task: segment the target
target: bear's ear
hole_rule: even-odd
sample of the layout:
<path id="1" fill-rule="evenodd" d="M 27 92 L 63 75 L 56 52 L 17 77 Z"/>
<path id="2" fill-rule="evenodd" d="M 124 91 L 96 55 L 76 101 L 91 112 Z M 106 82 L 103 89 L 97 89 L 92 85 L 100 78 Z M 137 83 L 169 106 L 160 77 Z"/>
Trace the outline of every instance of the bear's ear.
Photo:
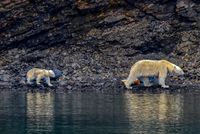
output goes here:
<path id="1" fill-rule="evenodd" d="M 174 64 L 172 72 L 176 71 L 177 69 L 175 65 Z"/>
<path id="2" fill-rule="evenodd" d="M 120 80 L 124 83 L 128 80 Z"/>

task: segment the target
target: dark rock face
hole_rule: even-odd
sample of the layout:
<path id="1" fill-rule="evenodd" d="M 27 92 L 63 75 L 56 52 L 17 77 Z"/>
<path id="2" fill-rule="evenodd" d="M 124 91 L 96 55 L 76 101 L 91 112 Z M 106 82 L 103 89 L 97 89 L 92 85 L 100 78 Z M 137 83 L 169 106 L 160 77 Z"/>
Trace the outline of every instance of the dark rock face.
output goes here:
<path id="1" fill-rule="evenodd" d="M 56 81 L 52 82 L 57 88 L 74 89 L 83 89 L 87 88 L 94 89 L 122 89 L 123 86 L 120 80 L 127 77 L 131 66 L 136 61 L 142 59 L 166 59 L 182 67 L 186 73 L 185 80 L 179 80 L 177 77 L 169 78 L 170 83 L 190 84 L 199 83 L 200 69 L 198 69 L 200 65 L 199 61 L 200 51 L 200 2 L 197 0 L 151 0 L 147 1 L 143 0 L 58 0 L 50 0 L 46 1 L 40 0 L 2 0 L 0 3 L 0 59 L 0 82 L 1 88 L 25 89 L 28 88 L 25 83 L 26 72 L 33 67 L 47 68 L 48 69 L 57 68 L 63 71 L 65 76 L 64 81 Z"/>

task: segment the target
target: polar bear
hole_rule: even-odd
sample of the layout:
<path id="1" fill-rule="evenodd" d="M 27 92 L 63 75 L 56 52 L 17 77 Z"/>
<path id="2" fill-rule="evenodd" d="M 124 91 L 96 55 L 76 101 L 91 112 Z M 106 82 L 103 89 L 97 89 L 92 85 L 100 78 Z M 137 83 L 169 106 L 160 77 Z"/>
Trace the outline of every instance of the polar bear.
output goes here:
<path id="1" fill-rule="evenodd" d="M 32 84 L 32 83 L 31 81 L 35 79 L 36 79 L 36 84 L 39 85 L 40 85 L 41 78 L 42 79 L 44 78 L 45 79 L 47 84 L 49 85 L 47 86 L 53 86 L 50 82 L 50 77 L 54 78 L 55 76 L 55 72 L 54 74 L 53 70 L 49 70 L 37 68 L 32 68 L 32 69 L 28 71 L 26 77 L 27 75 L 27 82 L 28 84 Z"/>
<path id="2" fill-rule="evenodd" d="M 159 85 L 160 85 L 164 88 L 169 88 L 169 86 L 167 85 L 165 85 L 165 81 L 168 72 L 177 74 L 178 75 L 184 75 L 184 73 L 182 69 L 178 66 L 166 60 L 141 60 L 137 62 L 132 66 L 132 67 L 129 75 L 127 79 L 121 81 L 125 84 L 126 88 L 131 89 L 131 84 L 138 80 L 142 80 L 144 82 L 144 86 L 147 87 L 152 85 L 149 81 L 149 77 L 151 76 L 158 77 L 158 81 Z"/>

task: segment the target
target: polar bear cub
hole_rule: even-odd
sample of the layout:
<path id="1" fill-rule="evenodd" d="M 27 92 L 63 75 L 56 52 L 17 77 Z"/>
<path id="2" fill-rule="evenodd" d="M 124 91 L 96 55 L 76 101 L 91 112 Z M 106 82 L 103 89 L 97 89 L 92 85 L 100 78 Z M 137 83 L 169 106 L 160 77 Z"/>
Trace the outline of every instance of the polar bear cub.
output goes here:
<path id="1" fill-rule="evenodd" d="M 178 66 L 166 60 L 141 60 L 137 62 L 131 67 L 131 69 L 128 77 L 126 80 L 122 80 L 123 83 L 125 84 L 126 88 L 131 89 L 131 84 L 132 84 L 139 79 L 143 81 L 144 82 L 144 86 L 147 87 L 152 85 L 149 81 L 149 76 L 154 76 L 158 77 L 158 79 L 159 85 L 160 85 L 164 88 L 169 88 L 169 86 L 165 84 L 165 80 L 167 76 L 168 72 L 173 73 L 179 75 L 184 75 L 184 73 L 182 69 Z"/>
<path id="2" fill-rule="evenodd" d="M 32 83 L 31 81 L 35 79 L 36 79 L 36 84 L 39 85 L 40 85 L 40 83 L 41 79 L 45 78 L 46 82 L 48 85 L 49 86 L 53 86 L 50 82 L 50 77 L 54 78 L 55 76 L 55 72 L 54 74 L 53 70 L 49 70 L 37 68 L 34 68 L 28 71 L 26 77 L 27 75 L 27 82 L 28 84 L 32 84 Z"/>

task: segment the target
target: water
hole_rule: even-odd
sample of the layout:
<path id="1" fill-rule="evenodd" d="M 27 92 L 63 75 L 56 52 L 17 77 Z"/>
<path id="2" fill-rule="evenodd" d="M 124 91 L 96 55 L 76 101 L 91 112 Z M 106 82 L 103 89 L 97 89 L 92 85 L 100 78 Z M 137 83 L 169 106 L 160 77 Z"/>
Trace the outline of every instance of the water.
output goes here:
<path id="1" fill-rule="evenodd" d="M 154 94 L 152 93 L 141 93 L 143 94 L 128 92 L 116 94 L 117 93 L 82 93 L 78 92 L 66 93 L 51 93 L 53 92 L 43 93 L 38 92 L 36 93 L 14 92 L 8 91 L 2 91 L 0 94 L 0 134 L 52 134 L 50 133 L 59 134 L 145 134 L 143 133 L 152 134 L 196 134 L 200 133 L 200 92 L 188 93 L 175 93 L 171 94 L 166 92 Z"/>

